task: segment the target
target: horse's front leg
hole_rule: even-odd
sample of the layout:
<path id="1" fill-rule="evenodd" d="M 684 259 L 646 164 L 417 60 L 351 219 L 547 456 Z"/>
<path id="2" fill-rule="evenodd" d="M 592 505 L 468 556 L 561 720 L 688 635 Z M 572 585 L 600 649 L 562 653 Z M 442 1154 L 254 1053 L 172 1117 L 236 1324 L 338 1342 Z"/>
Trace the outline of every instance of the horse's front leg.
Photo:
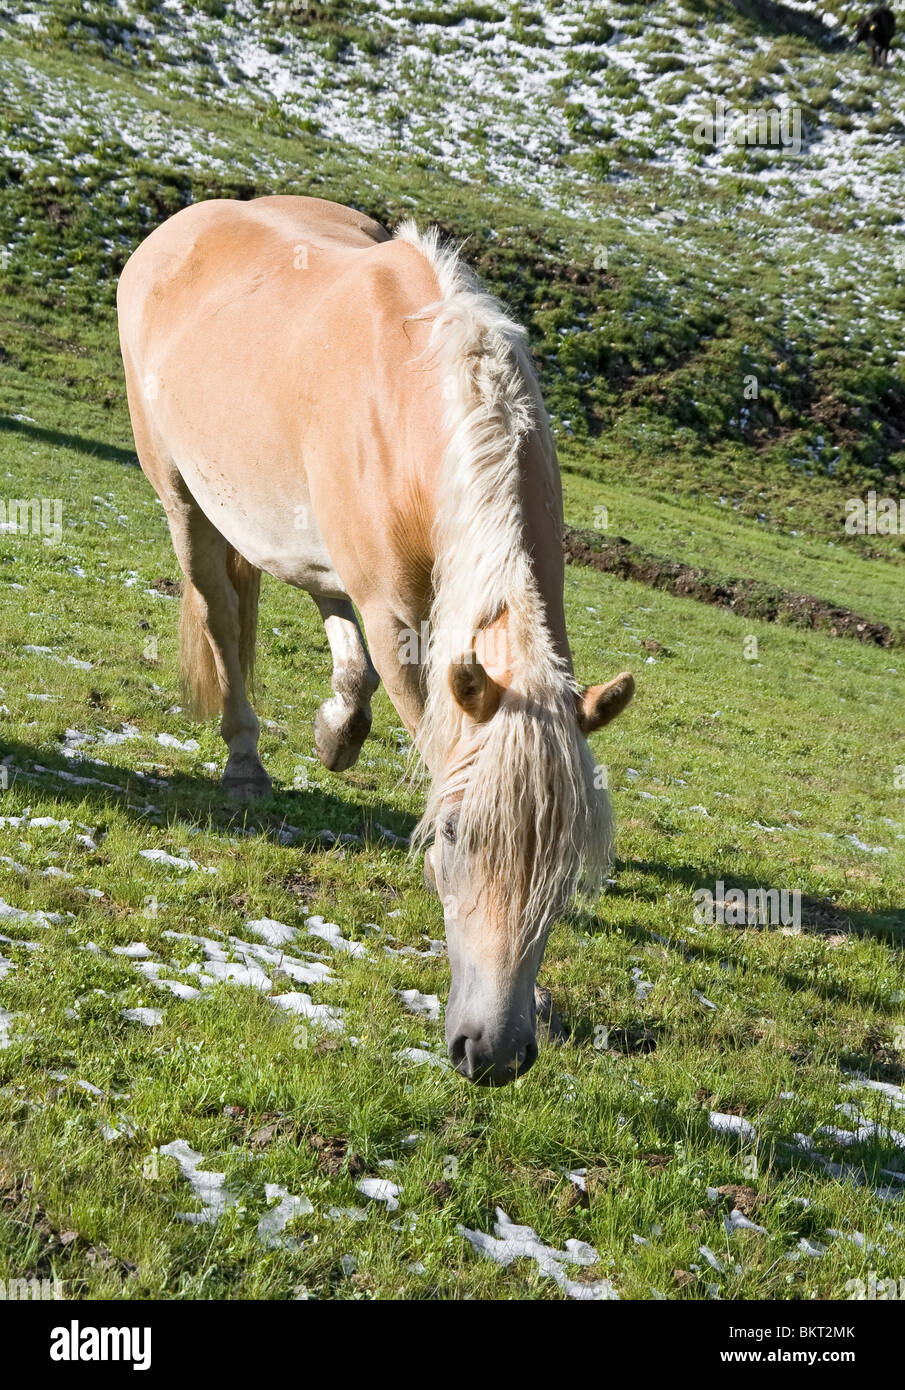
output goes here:
<path id="1" fill-rule="evenodd" d="M 315 718 L 314 733 L 316 750 L 321 763 L 332 772 L 343 772 L 355 763 L 371 726 L 371 698 L 379 683 L 379 677 L 369 655 L 351 601 L 313 597 L 323 620 L 333 662 L 332 688 L 335 694 L 322 703 Z"/>
<path id="2" fill-rule="evenodd" d="M 377 670 L 394 707 L 402 720 L 410 736 L 414 739 L 424 711 L 424 692 L 422 682 L 422 625 L 415 616 L 406 621 L 382 603 L 372 603 L 362 608 L 365 630 Z"/>

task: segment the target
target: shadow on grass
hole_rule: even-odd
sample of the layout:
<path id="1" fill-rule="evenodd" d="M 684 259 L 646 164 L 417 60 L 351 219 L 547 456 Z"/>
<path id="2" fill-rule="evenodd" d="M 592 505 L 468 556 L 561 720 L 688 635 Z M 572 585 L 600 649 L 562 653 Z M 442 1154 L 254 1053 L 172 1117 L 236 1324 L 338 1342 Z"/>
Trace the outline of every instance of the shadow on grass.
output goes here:
<path id="1" fill-rule="evenodd" d="M 0 432 L 21 434 L 33 440 L 53 446 L 72 450 L 96 458 L 137 468 L 138 460 L 135 451 L 119 447 L 106 442 L 82 437 L 14 418 L 0 413 Z"/>
<path id="2" fill-rule="evenodd" d="M 274 796 L 248 807 L 237 807 L 214 780 L 179 771 L 158 776 L 85 758 L 74 761 L 18 741 L 0 739 L 0 759 L 5 765 L 9 789 L 28 789 L 81 809 L 97 823 L 114 808 L 131 813 L 140 824 L 158 826 L 189 825 L 208 830 L 259 835 L 282 845 L 308 850 L 326 850 L 337 844 L 382 844 L 404 850 L 417 819 L 382 802 L 354 805 L 318 787 L 277 789 Z"/>
<path id="3" fill-rule="evenodd" d="M 887 944 L 897 947 L 905 946 L 905 908 L 892 908 L 880 911 L 869 912 L 841 907 L 830 899 L 801 894 L 801 931 L 820 936 L 867 936 L 882 940 Z M 667 864 L 655 861 L 633 861 L 619 865 L 620 870 L 634 871 L 654 877 L 660 885 L 677 882 L 695 891 L 720 881 L 747 894 L 752 891 L 776 889 L 777 885 L 740 877 L 729 870 L 725 864 L 715 867 Z M 734 928 L 740 932 L 776 930 L 772 925 L 741 925 Z M 650 899 L 661 896 L 662 887 L 643 895 Z M 618 896 L 623 892 L 634 894 L 636 890 L 621 890 L 617 882 L 612 895 Z"/>
<path id="4" fill-rule="evenodd" d="M 847 21 L 845 32 L 835 32 L 827 27 L 819 16 L 791 7 L 776 0 L 729 0 L 732 6 L 740 16 L 750 21 L 758 31 L 767 30 L 776 37 L 792 34 L 805 39 L 823 49 L 837 49 L 846 46 L 853 38 L 854 26 L 849 30 Z M 865 4 L 865 12 L 871 7 Z"/>
<path id="5" fill-rule="evenodd" d="M 801 895 L 802 931 L 824 936 L 837 934 L 870 938 L 900 949 L 905 939 L 905 910 L 896 909 L 880 912 L 846 912 L 828 900 Z M 620 889 L 618 881 L 608 894 L 611 898 L 632 897 L 651 902 L 660 901 L 669 887 L 677 881 L 696 889 L 727 877 L 725 865 L 718 868 L 633 861 L 627 864 L 618 864 L 617 869 L 641 872 L 656 880 L 648 891 L 631 888 Z M 875 996 L 840 981 L 821 979 L 812 972 L 766 965 L 764 969 L 790 991 L 812 991 L 824 999 L 867 1006 L 876 1014 L 900 1018 L 902 1005 L 877 1000 Z M 719 965 L 725 961 L 725 948 L 705 942 L 677 937 L 668 930 L 661 935 L 642 924 L 623 920 L 618 925 L 626 938 L 644 944 L 655 942 L 680 953 L 686 961 L 699 961 Z M 597 912 L 577 910 L 566 916 L 568 921 L 591 936 L 610 930 L 610 923 Z M 775 932 L 777 927 L 764 925 L 735 926 L 740 942 L 751 932 Z M 746 892 L 763 888 L 764 884 L 736 877 L 731 884 Z M 875 1074 L 878 1060 L 862 1058 L 859 1064 Z M 726 963 L 732 971 L 737 968 L 731 960 Z"/>

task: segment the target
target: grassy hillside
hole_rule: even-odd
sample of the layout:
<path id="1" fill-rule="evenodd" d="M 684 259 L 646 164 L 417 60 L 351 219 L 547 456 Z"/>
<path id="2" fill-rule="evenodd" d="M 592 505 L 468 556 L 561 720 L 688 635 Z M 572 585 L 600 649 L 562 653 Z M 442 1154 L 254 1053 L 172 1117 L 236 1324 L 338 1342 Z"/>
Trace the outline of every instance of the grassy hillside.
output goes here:
<path id="1" fill-rule="evenodd" d="M 764 516 L 784 529 L 836 537 L 844 498 L 867 486 L 902 487 L 905 391 L 901 338 L 905 260 L 899 184 L 905 81 L 898 66 L 878 74 L 842 37 L 846 31 L 790 5 L 648 4 L 426 7 L 331 0 L 330 4 L 77 5 L 51 0 L 3 27 L 6 294 L 37 328 L 91 306 L 95 321 L 109 313 L 117 274 L 129 250 L 157 221 L 194 197 L 311 190 L 354 202 L 390 222 L 415 208 L 468 242 L 472 261 L 529 327 L 567 459 L 644 489 L 659 485 Z M 801 149 L 695 144 L 694 127 L 719 98 L 734 112 L 789 107 L 800 121 Z M 92 395 L 122 400 L 115 360 L 92 354 Z M 26 370 L 47 343 L 6 342 L 7 365 Z M 901 536 L 889 548 L 902 560 Z"/>
<path id="2" fill-rule="evenodd" d="M 902 69 L 876 73 L 843 41 L 844 21 L 794 4 L 450 4 L 171 5 L 50 2 L 0 11 L 0 493 L 62 501 L 61 537 L 1 533 L 0 806 L 0 1277 L 60 1277 L 66 1297 L 447 1298 L 846 1298 L 848 1280 L 903 1269 L 905 747 L 902 740 L 902 653 L 747 619 L 583 569 L 569 569 L 567 601 L 579 675 L 598 680 L 631 666 L 640 685 L 636 704 L 594 746 L 607 765 L 620 831 L 616 877 L 602 898 L 555 926 L 543 972 L 573 1035 L 505 1093 L 470 1089 L 442 1065 L 443 923 L 404 847 L 421 795 L 403 779 L 408 744 L 382 691 L 360 764 L 338 779 L 315 762 L 309 723 L 329 684 L 328 647 L 312 604 L 275 582 L 263 586 L 258 705 L 274 800 L 237 819 L 217 787 L 225 756 L 214 724 L 194 725 L 178 704 L 176 569 L 161 509 L 134 463 L 112 312 L 116 277 L 138 239 L 191 199 L 291 190 L 349 201 L 390 223 L 409 213 L 467 239 L 467 256 L 528 326 L 561 447 L 569 522 L 627 537 L 657 554 L 823 596 L 903 631 L 903 537 L 845 536 L 844 500 L 871 487 L 898 497 L 903 485 Z M 698 106 L 720 92 L 736 108 L 790 101 L 805 122 L 800 152 L 700 147 L 692 139 Z M 504 1269 L 477 1254 L 464 1230 L 491 1233 L 496 1206 L 560 1251 L 571 1238 L 594 1248 L 563 1290 L 525 1259 Z M 720 884 L 801 892 L 801 925 L 742 926 L 696 921 L 694 891 Z M 193 1162 L 224 1201 L 201 1225 Z M 356 954 L 309 933 L 332 921 Z"/>

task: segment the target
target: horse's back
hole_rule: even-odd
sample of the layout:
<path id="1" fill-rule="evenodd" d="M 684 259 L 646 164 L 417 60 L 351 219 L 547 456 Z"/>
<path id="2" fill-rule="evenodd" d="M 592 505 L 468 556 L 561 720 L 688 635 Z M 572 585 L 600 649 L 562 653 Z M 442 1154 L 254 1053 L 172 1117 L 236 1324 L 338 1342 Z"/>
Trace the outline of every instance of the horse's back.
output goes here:
<path id="1" fill-rule="evenodd" d="M 224 293 L 237 297 L 244 291 L 252 294 L 265 277 L 277 279 L 300 270 L 313 270 L 316 284 L 326 284 L 342 275 L 350 265 L 350 254 L 367 250 L 390 240 L 389 233 L 378 223 L 356 210 L 313 197 L 273 196 L 246 202 L 222 199 L 204 201 L 185 208 L 155 229 L 129 258 L 119 282 L 118 303 L 121 323 L 127 335 L 150 309 L 158 309 L 167 315 L 203 312 L 208 299 Z"/>
<path id="2" fill-rule="evenodd" d="M 220 200 L 197 204 L 177 214 L 142 242 L 122 273 L 118 298 L 121 336 L 135 435 L 152 443 L 138 454 L 159 493 L 161 475 L 175 467 L 205 513 L 252 564 L 313 591 L 325 571 L 327 550 L 350 594 L 360 602 L 382 570 L 395 565 L 393 536 L 404 534 L 406 547 L 430 528 L 425 496 L 442 455 L 440 428 L 444 408 L 436 373 L 423 358 L 431 325 L 410 318 L 440 297 L 435 269 L 419 250 L 355 210 L 312 198 L 274 197 L 248 203 Z M 329 595 L 342 591 L 334 575 L 323 581 Z"/>

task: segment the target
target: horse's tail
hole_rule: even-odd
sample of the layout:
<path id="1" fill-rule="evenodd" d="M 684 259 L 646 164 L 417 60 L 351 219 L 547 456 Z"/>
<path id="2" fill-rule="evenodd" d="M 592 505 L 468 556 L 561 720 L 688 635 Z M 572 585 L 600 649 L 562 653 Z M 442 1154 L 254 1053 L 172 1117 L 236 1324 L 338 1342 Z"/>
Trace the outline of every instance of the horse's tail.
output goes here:
<path id="1" fill-rule="evenodd" d="M 222 711 L 222 693 L 212 650 L 206 635 L 204 616 L 204 601 L 198 590 L 186 578 L 182 600 L 180 618 L 180 676 L 184 699 L 197 719 L 207 719 Z M 227 546 L 226 568 L 228 578 L 237 596 L 239 628 L 238 643 L 240 665 L 247 689 L 252 691 L 261 572 L 231 547 Z"/>

